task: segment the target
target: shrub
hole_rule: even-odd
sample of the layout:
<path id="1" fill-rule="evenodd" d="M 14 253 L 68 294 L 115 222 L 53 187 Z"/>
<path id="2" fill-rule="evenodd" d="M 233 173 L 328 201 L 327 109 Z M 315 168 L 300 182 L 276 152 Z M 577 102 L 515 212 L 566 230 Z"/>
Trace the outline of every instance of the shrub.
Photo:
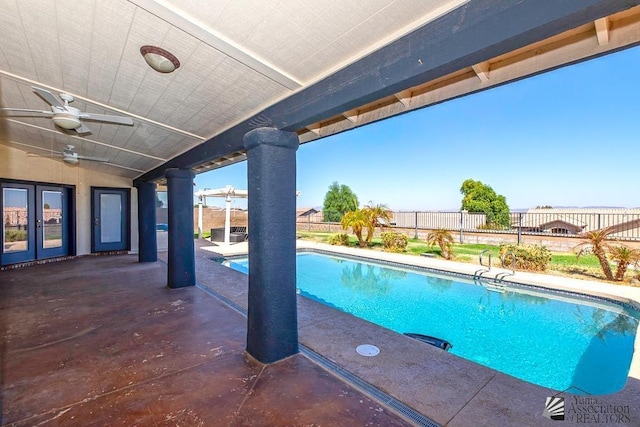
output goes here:
<path id="1" fill-rule="evenodd" d="M 391 252 L 405 252 L 408 242 L 408 238 L 405 234 L 401 233 L 393 232 L 385 232 L 381 234 L 382 242 L 386 251 Z"/>
<path id="2" fill-rule="evenodd" d="M 505 257 L 505 267 L 510 268 L 516 268 L 528 271 L 546 271 L 551 260 L 551 252 L 545 246 L 537 245 L 522 245 L 506 244 L 504 243 L 500 245 L 499 255 L 501 259 L 507 253 L 512 252 L 515 256 L 516 265 L 514 266 L 510 256 Z"/>
<path id="3" fill-rule="evenodd" d="M 452 247 L 454 241 L 453 237 L 449 231 L 445 229 L 438 229 L 430 232 L 427 237 L 427 243 L 430 247 L 436 244 L 440 247 L 442 256 L 446 259 L 450 261 L 453 257 Z"/>
<path id="4" fill-rule="evenodd" d="M 341 233 L 337 234 L 334 234 L 328 237 L 328 243 L 332 245 L 337 245 L 348 246 L 349 244 L 349 238 L 347 234 L 345 233 Z"/>
<path id="5" fill-rule="evenodd" d="M 508 228 L 498 224 L 494 223 L 488 223 L 486 224 L 482 224 L 476 227 L 479 229 L 482 230 L 503 230 L 508 229 Z"/>
<path id="6" fill-rule="evenodd" d="M 11 242 L 22 241 L 27 240 L 27 231 L 25 230 L 6 230 L 5 235 L 5 241 L 7 242 Z"/>

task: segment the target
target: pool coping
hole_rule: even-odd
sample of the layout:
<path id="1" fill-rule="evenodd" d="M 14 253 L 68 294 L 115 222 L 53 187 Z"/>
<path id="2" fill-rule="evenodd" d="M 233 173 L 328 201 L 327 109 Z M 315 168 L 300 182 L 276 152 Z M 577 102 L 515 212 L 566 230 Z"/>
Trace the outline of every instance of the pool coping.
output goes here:
<path id="1" fill-rule="evenodd" d="M 449 425 L 469 425 L 474 420 L 491 418 L 496 410 L 504 420 L 522 425 L 544 425 L 548 420 L 541 417 L 544 399 L 558 392 L 523 381 L 459 357 L 413 341 L 394 332 L 354 317 L 310 300 L 299 297 L 299 327 L 301 343 L 439 423 Z M 509 282 L 554 290 L 560 289 L 572 294 L 589 295 L 626 304 L 634 308 L 640 306 L 640 289 L 618 286 L 607 283 L 587 281 L 539 274 L 516 272 L 515 276 L 509 276 Z M 400 264 L 404 266 L 415 266 L 442 271 L 451 271 L 468 277 L 478 270 L 478 265 L 376 251 L 374 259 L 370 250 L 335 246 L 306 241 L 298 241 L 298 249 L 322 252 Z M 625 387 L 621 391 L 607 396 L 596 396 L 602 402 L 604 398 L 611 404 L 631 406 L 634 415 L 640 420 L 640 402 L 637 397 L 640 390 L 639 341 L 637 333 L 631 370 Z M 381 346 L 384 357 L 366 358 L 358 357 L 353 350 L 356 344 L 368 340 Z M 220 247 L 210 247 L 203 250 L 227 256 Z M 243 251 L 235 249 L 228 256 L 241 255 Z M 435 384 L 423 380 L 423 376 L 434 379 Z M 497 273 L 507 270 L 491 269 Z"/>

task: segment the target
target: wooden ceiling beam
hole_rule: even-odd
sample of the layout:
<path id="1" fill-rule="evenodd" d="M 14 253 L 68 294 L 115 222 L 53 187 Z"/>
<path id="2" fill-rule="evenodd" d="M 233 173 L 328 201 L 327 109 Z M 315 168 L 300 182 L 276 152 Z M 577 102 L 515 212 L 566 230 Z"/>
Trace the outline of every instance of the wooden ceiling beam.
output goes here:
<path id="1" fill-rule="evenodd" d="M 353 123 L 355 123 L 357 121 L 359 114 L 359 113 L 358 108 L 343 112 L 342 115 L 348 120 Z"/>
<path id="2" fill-rule="evenodd" d="M 489 71 L 490 67 L 488 61 L 484 61 L 486 62 L 479 63 L 472 66 L 472 68 L 480 80 L 480 81 L 484 83 L 489 81 Z"/>
<path id="3" fill-rule="evenodd" d="M 604 17 L 599 19 L 595 20 L 596 35 L 597 35 L 598 43 L 601 46 L 608 44 L 610 36 L 609 32 L 609 21 L 607 17 Z"/>

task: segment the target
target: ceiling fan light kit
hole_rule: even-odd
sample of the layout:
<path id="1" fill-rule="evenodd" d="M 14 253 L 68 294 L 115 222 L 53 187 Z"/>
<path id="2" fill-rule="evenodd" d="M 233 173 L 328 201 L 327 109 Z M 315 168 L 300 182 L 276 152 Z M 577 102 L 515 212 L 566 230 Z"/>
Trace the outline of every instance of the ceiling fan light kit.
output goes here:
<path id="1" fill-rule="evenodd" d="M 47 90 L 38 87 L 32 86 L 33 91 L 49 105 L 50 111 L 14 108 L 0 108 L 0 111 L 5 111 L 9 112 L 13 111 L 34 114 L 39 114 L 52 119 L 55 125 L 62 129 L 68 130 L 72 130 L 81 135 L 91 133 L 90 129 L 82 123 L 82 119 L 90 120 L 99 122 L 119 124 L 133 126 L 133 121 L 131 117 L 90 113 L 84 112 L 77 108 L 69 106 L 69 103 L 74 101 L 74 97 L 66 93 L 60 93 L 60 100 Z"/>
<path id="2" fill-rule="evenodd" d="M 161 48 L 155 46 L 145 45 L 140 48 L 140 52 L 149 66 L 160 73 L 170 73 L 180 67 L 180 62 L 173 54 Z"/>
<path id="3" fill-rule="evenodd" d="M 96 157 L 79 155 L 75 150 L 75 145 L 67 144 L 65 148 L 61 151 L 55 151 L 51 150 L 50 153 L 51 155 L 60 158 L 64 162 L 71 165 L 75 165 L 81 162 L 79 160 L 84 160 L 97 162 L 104 163 L 109 163 L 111 159 L 100 157 Z M 44 156 L 32 152 L 28 152 L 27 156 L 43 157 Z"/>
<path id="4" fill-rule="evenodd" d="M 77 164 L 79 161 L 77 157 L 77 154 L 76 156 L 72 156 L 64 155 L 62 159 L 65 163 L 72 164 Z"/>
<path id="5" fill-rule="evenodd" d="M 80 127 L 81 123 L 77 115 L 74 115 L 73 113 L 61 112 L 55 114 L 52 119 L 55 124 L 60 127 L 64 129 L 70 130 L 74 130 Z M 73 108 L 72 106 L 67 108 Z"/>
<path id="6" fill-rule="evenodd" d="M 75 150 L 75 146 L 68 144 L 65 149 L 61 152 L 63 161 L 69 164 L 78 164 L 80 159 L 84 160 L 93 161 L 104 163 L 108 163 L 110 160 L 106 158 L 94 157 L 78 155 L 78 154 Z"/>

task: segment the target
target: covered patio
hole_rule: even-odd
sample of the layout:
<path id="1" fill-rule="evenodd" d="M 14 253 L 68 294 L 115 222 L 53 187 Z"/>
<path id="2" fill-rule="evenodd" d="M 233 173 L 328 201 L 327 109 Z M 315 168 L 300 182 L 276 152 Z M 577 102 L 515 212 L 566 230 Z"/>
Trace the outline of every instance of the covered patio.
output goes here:
<path id="1" fill-rule="evenodd" d="M 368 424 L 403 425 L 404 421 L 326 373 L 305 351 L 305 334 L 324 335 L 308 326 L 323 316 L 296 295 L 295 268 L 296 150 L 300 145 L 360 126 L 640 44 L 640 0 L 576 0 L 553 2 L 542 9 L 536 0 L 513 2 L 470 0 L 419 2 L 331 2 L 229 1 L 214 3 L 142 0 L 115 0 L 107 2 L 6 2 L 0 8 L 3 42 L 0 46 L 0 188 L 4 241 L 0 255 L 2 422 L 22 425 L 51 424 L 171 423 L 178 418 L 192 425 Z M 193 238 L 193 176 L 240 161 L 248 161 L 249 258 L 256 271 L 247 278 L 221 269 L 203 256 Z M 440 382 L 410 406 L 427 405 L 418 412 L 447 425 L 475 425 L 479 413 L 493 411 L 518 425 L 540 425 L 538 399 L 549 392 L 539 389 L 531 401 L 512 396 L 509 379 L 484 389 L 494 376 L 474 364 L 470 372 L 477 393 L 456 407 L 442 401 L 457 398 L 454 391 L 439 399 Z M 159 256 L 156 229 L 157 184 L 168 186 L 168 250 Z M 467 363 L 432 354 L 425 363 L 443 367 L 443 383 L 468 384 L 457 368 Z M 202 289 L 223 283 L 236 286 L 245 317 Z M 55 237 L 43 223 L 46 209 L 58 211 Z M 5 221 L 8 209 L 20 211 L 25 221 Z M 398 377 L 396 390 L 411 386 L 415 377 Z M 327 353 L 342 337 L 328 334 Z M 507 396 L 514 410 L 510 413 L 499 401 Z M 371 333 L 384 337 L 385 330 L 367 329 Z"/>

